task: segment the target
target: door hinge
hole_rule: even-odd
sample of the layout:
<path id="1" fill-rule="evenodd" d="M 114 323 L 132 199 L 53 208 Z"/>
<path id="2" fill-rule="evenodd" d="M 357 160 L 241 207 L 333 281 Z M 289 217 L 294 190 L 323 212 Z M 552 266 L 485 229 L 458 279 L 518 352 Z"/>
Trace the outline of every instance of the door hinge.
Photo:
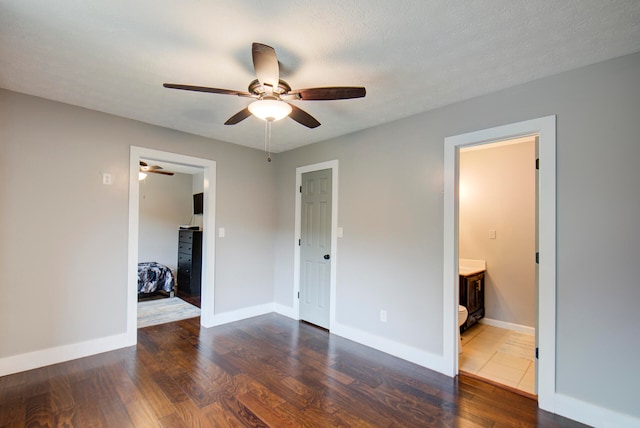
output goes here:
<path id="1" fill-rule="evenodd" d="M 300 292 L 297 293 L 297 298 L 300 299 Z"/>
<path id="2" fill-rule="evenodd" d="M 539 158 L 537 158 L 536 161 L 535 166 L 536 164 L 536 170 L 539 170 Z"/>
<path id="3" fill-rule="evenodd" d="M 539 252 L 536 252 L 535 259 L 536 264 L 539 264 Z"/>
<path id="4" fill-rule="evenodd" d="M 535 352 L 535 358 L 538 359 L 539 359 L 539 349 L 540 348 L 536 347 Z"/>
<path id="5" fill-rule="evenodd" d="M 301 246 L 301 239 L 299 239 L 298 245 Z"/>
<path id="6" fill-rule="evenodd" d="M 299 192 L 302 193 L 302 186 L 299 187 Z"/>

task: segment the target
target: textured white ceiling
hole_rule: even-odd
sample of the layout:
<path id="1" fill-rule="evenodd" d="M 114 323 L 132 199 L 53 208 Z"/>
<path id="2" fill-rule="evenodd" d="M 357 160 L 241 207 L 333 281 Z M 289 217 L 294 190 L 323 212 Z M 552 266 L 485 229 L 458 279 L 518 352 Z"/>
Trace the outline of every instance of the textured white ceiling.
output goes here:
<path id="1" fill-rule="evenodd" d="M 468 0 L 363 1 L 153 0 L 0 0 L 0 87 L 255 148 L 264 147 L 264 123 L 252 117 L 234 126 L 224 126 L 225 120 L 251 102 L 248 98 L 164 89 L 161 83 L 168 82 L 242 90 L 254 79 L 250 44 L 255 41 L 274 46 L 281 64 L 281 77 L 295 89 L 318 86 L 366 86 L 366 99 L 295 102 L 323 124 L 310 130 L 287 118 L 273 125 L 273 152 L 278 152 L 334 137 L 581 66 L 640 51 L 640 0 Z"/>

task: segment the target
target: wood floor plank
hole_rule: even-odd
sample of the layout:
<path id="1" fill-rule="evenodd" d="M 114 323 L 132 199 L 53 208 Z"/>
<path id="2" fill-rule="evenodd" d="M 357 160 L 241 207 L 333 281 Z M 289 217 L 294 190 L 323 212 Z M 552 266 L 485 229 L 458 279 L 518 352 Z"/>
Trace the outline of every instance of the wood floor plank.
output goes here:
<path id="1" fill-rule="evenodd" d="M 176 415 L 178 415 L 183 423 L 188 427 L 192 428 L 203 427 L 201 428 L 209 427 L 209 419 L 207 413 L 200 408 L 193 402 L 188 400 L 173 404 L 176 411 Z"/>
<path id="2" fill-rule="evenodd" d="M 281 426 L 285 427 L 302 426 L 304 425 L 304 421 L 294 417 L 294 416 L 282 411 L 278 406 L 271 406 L 267 404 L 259 397 L 252 392 L 248 392 L 241 394 L 238 398 L 238 400 L 249 409 L 268 426 Z"/>
<path id="3" fill-rule="evenodd" d="M 43 393 L 32 396 L 27 399 L 25 407 L 25 426 L 38 427 L 44 427 L 53 426 L 54 414 L 50 401 L 51 401 L 51 393 Z"/>
<path id="4" fill-rule="evenodd" d="M 97 401 L 91 400 L 82 401 L 74 397 L 76 402 L 74 409 L 73 417 L 71 419 L 69 426 L 74 427 L 107 427 L 107 424 L 99 407 Z"/>
<path id="5" fill-rule="evenodd" d="M 159 418 L 148 403 L 143 400 L 136 400 L 124 404 L 128 416 L 132 423 L 136 427 L 163 427 L 161 420 L 167 416 L 164 416 Z M 172 410 L 174 408 L 168 407 Z"/>
<path id="6" fill-rule="evenodd" d="M 159 421 L 162 427 L 173 428 L 190 428 L 177 414 L 173 413 L 172 414 L 162 417 Z"/>
<path id="7" fill-rule="evenodd" d="M 157 372 L 150 375 L 155 383 L 165 395 L 166 395 L 170 402 L 175 403 L 183 402 L 189 399 L 187 395 L 171 376 L 164 372 Z"/>
<path id="8" fill-rule="evenodd" d="M 124 378 L 120 385 L 119 392 L 121 400 L 127 408 L 130 414 L 132 409 L 140 402 L 145 404 L 145 412 L 148 407 L 158 420 L 175 413 L 175 411 L 170 400 L 155 383 L 150 373 L 143 367 L 139 366 L 134 369 L 129 368 L 127 371 L 129 382 Z M 121 387 L 124 391 L 120 392 Z"/>
<path id="9" fill-rule="evenodd" d="M 208 329 L 200 327 L 198 318 L 140 329 L 136 346 L 0 378 L 0 426 L 139 427 L 322 427 L 330 426 L 384 427 L 579 427 L 584 425 L 538 409 L 535 401 L 481 381 L 461 376 L 454 379 L 331 334 L 327 331 L 274 314 L 270 314 Z"/>
<path id="10" fill-rule="evenodd" d="M 73 398 L 72 390 L 67 377 L 61 376 L 54 376 L 48 380 L 49 388 L 51 392 L 51 406 L 54 413 L 59 413 L 71 409 L 75 406 L 75 402 Z"/>
<path id="11" fill-rule="evenodd" d="M 9 426 L 25 426 L 26 410 L 26 392 L 24 387 L 20 385 L 16 386 L 4 388 L 0 396 L 2 399 L 0 407 L 0 427 Z M 11 385 L 11 382 L 5 382 L 5 385 Z"/>
<path id="12" fill-rule="evenodd" d="M 130 427 L 132 428 L 136 426 L 128 413 L 127 409 L 119 399 L 118 397 L 111 398 L 107 397 L 99 400 L 97 404 L 104 419 L 107 427 L 111 427 L 115 426 L 125 428 Z"/>
<path id="13" fill-rule="evenodd" d="M 207 420 L 211 424 L 208 426 L 219 428 L 234 428 L 245 427 L 245 424 L 232 414 L 228 412 L 218 403 L 215 403 L 204 409 Z"/>

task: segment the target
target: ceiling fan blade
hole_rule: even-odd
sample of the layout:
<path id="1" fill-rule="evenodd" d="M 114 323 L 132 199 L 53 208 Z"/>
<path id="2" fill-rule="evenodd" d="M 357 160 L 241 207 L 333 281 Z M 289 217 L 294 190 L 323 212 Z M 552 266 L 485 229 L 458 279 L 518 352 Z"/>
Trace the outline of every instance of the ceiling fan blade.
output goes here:
<path id="1" fill-rule="evenodd" d="M 365 97 L 366 93 L 366 89 L 363 87 L 321 87 L 317 88 L 311 88 L 291 91 L 286 95 L 297 95 L 299 100 L 334 100 L 360 98 Z"/>
<path id="2" fill-rule="evenodd" d="M 292 110 L 289 117 L 295 121 L 309 128 L 315 128 L 320 126 L 320 122 L 315 119 L 315 118 L 305 111 L 296 106 L 292 104 L 288 104 L 292 106 Z"/>
<path id="3" fill-rule="evenodd" d="M 250 93 L 243 91 L 239 91 L 199 86 L 186 85 L 182 84 L 167 83 L 163 83 L 163 87 L 167 88 L 183 90 L 213 93 L 231 95 L 235 95 L 245 97 L 256 97 Z"/>
<path id="4" fill-rule="evenodd" d="M 149 165 L 145 163 L 141 162 L 141 164 L 139 170 L 142 172 L 153 172 L 164 169 L 160 166 L 156 165 Z"/>
<path id="5" fill-rule="evenodd" d="M 172 176 L 175 174 L 172 172 L 163 171 L 155 170 L 149 170 L 145 172 L 151 173 L 165 175 Z"/>
<path id="6" fill-rule="evenodd" d="M 224 124 L 227 125 L 234 125 L 240 122 L 250 116 L 251 116 L 251 114 L 247 106 L 245 108 L 241 110 L 237 113 L 228 119 Z"/>
<path id="7" fill-rule="evenodd" d="M 263 87 L 264 91 L 268 93 L 273 92 L 273 89 L 278 87 L 279 81 L 279 67 L 277 57 L 274 48 L 263 44 L 254 42 L 252 45 L 252 55 L 254 68 L 257 77 Z"/>

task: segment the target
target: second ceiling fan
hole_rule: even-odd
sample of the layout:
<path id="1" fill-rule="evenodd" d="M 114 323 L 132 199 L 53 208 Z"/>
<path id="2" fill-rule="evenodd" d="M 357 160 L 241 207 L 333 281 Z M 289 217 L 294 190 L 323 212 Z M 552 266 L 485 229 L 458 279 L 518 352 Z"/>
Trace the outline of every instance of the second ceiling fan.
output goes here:
<path id="1" fill-rule="evenodd" d="M 139 163 L 139 173 L 148 174 L 146 173 L 151 173 L 163 175 L 173 176 L 174 172 L 167 171 L 162 168 L 161 166 L 155 165 L 149 165 L 144 161 L 141 160 Z"/>
<path id="2" fill-rule="evenodd" d="M 252 43 L 252 56 L 255 73 L 257 78 L 250 83 L 247 91 L 242 91 L 169 83 L 162 84 L 166 88 L 231 95 L 257 99 L 252 103 L 225 121 L 225 125 L 235 125 L 253 114 L 261 119 L 271 122 L 288 116 L 297 122 L 309 128 L 314 128 L 320 125 L 320 122 L 308 113 L 293 104 L 285 102 L 291 100 L 309 101 L 322 100 L 334 100 L 360 98 L 366 96 L 366 91 L 364 87 L 339 86 L 335 87 L 319 87 L 304 89 L 292 90 L 289 84 L 279 78 L 279 63 L 273 47 L 259 43 Z"/>

